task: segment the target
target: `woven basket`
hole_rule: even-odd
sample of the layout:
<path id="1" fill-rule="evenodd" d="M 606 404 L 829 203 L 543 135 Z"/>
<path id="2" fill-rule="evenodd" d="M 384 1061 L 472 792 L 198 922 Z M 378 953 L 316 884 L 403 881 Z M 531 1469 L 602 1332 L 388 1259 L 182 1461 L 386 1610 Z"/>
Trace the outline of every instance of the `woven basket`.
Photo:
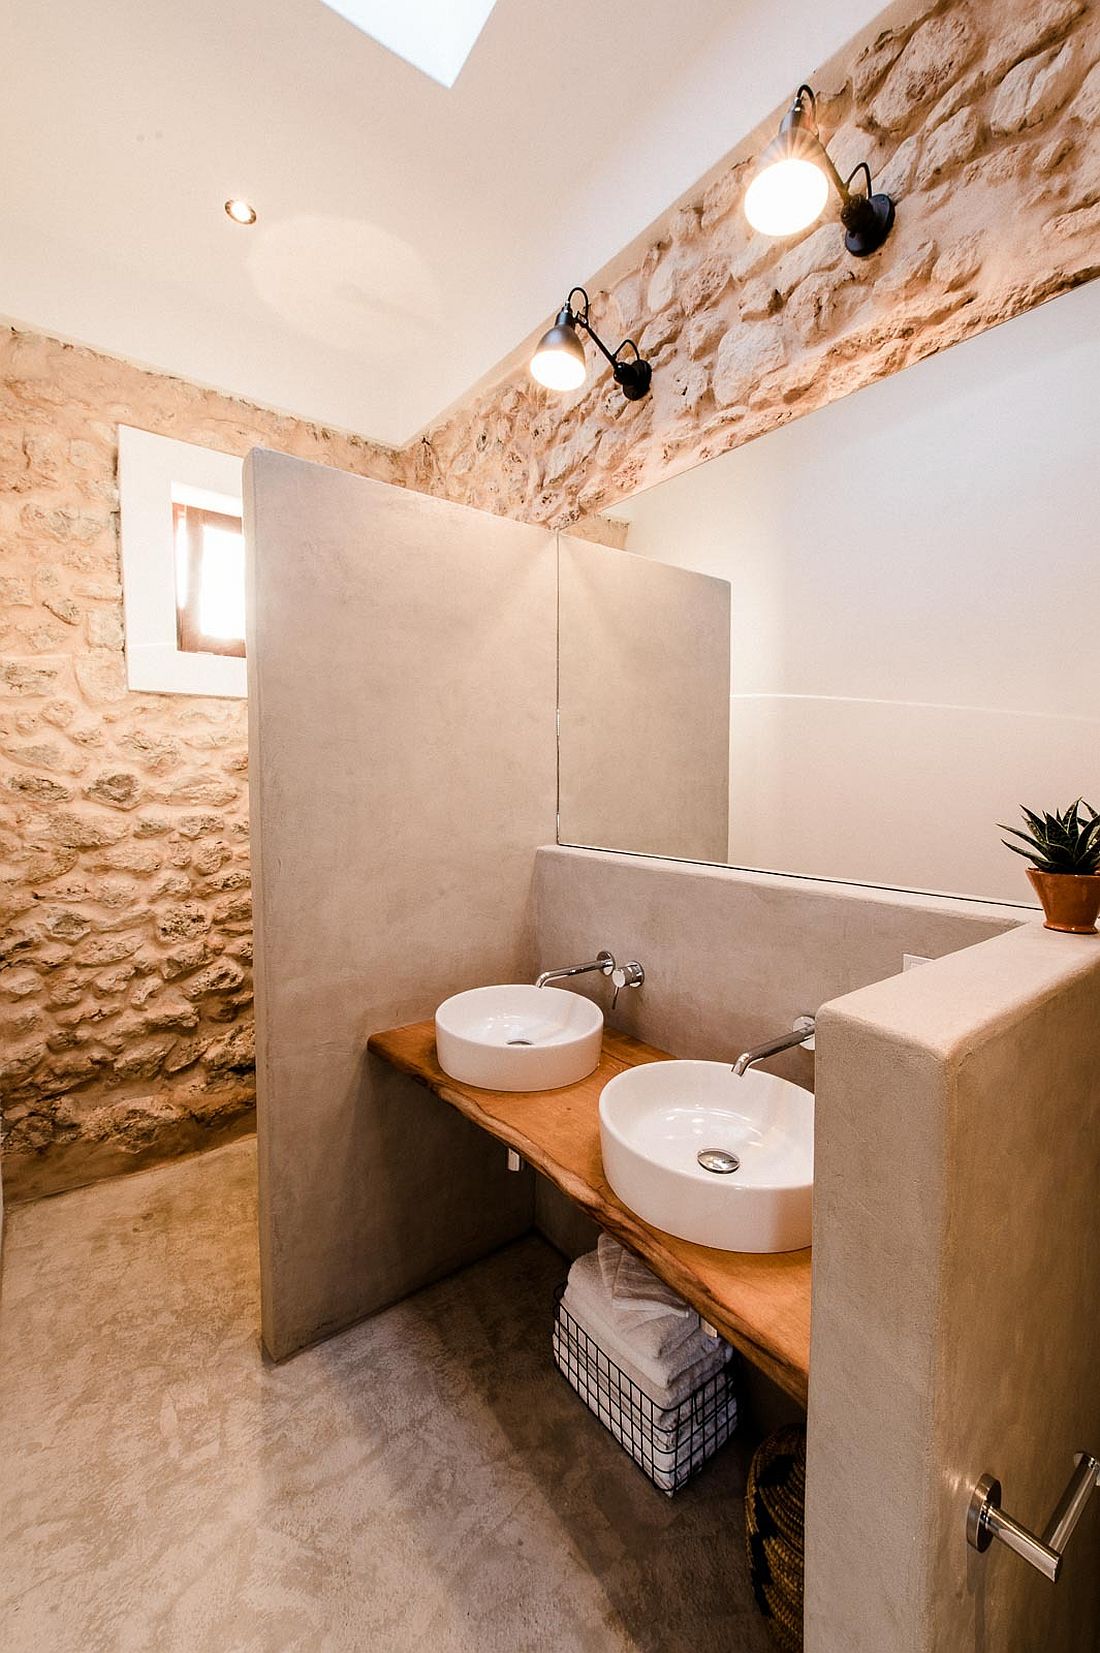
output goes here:
<path id="1" fill-rule="evenodd" d="M 776 1643 L 786 1653 L 801 1653 L 803 1640 L 804 1515 L 806 1451 L 805 1429 L 787 1426 L 768 1437 L 756 1451 L 751 1464 L 746 1489 L 746 1539 L 751 1580 L 755 1598 Z"/>

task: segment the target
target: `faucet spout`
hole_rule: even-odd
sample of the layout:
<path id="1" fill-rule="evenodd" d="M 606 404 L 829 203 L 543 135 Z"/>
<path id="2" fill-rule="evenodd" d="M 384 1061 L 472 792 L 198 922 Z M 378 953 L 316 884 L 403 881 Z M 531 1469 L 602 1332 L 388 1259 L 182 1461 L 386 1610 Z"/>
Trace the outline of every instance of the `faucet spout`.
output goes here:
<path id="1" fill-rule="evenodd" d="M 614 956 L 606 950 L 601 950 L 594 960 L 557 969 L 551 969 L 543 972 L 536 978 L 535 987 L 542 988 L 554 981 L 565 979 L 592 972 L 599 972 L 609 977 L 616 968 Z"/>
<path id="2" fill-rule="evenodd" d="M 733 1065 L 732 1071 L 738 1076 L 743 1076 L 749 1068 L 774 1055 L 797 1046 L 814 1051 L 815 1031 L 815 1017 L 810 1015 L 801 1015 L 795 1019 L 791 1032 L 777 1037 L 743 1052 Z"/>

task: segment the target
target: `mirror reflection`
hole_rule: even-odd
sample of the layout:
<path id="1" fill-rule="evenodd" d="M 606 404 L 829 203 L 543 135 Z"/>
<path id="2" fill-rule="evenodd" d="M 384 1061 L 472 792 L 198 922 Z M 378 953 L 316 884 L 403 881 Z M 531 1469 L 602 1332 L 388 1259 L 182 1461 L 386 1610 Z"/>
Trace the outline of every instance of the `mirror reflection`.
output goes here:
<path id="1" fill-rule="evenodd" d="M 1100 606 L 1096 386 L 1100 381 L 1100 283 L 1079 289 L 633 498 L 611 514 L 625 523 L 623 551 L 562 536 L 559 546 L 560 842 L 715 862 L 748 868 L 1033 904 L 1020 861 L 1002 846 L 998 822 L 1017 824 L 1020 803 L 1045 808 L 1100 796 L 1096 621 Z"/>

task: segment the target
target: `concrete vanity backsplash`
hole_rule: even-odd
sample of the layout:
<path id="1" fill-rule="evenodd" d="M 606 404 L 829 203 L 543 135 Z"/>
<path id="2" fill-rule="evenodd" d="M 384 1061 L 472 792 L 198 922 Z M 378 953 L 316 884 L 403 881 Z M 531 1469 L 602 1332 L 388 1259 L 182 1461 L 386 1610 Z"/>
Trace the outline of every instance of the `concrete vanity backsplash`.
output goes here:
<path id="1" fill-rule="evenodd" d="M 580 978 L 577 989 L 598 997 L 612 1025 L 682 1057 L 722 1059 L 786 1027 L 801 1012 L 815 1013 L 822 1003 L 902 971 L 904 954 L 935 958 L 985 940 L 1038 916 L 1025 909 L 935 896 L 913 894 L 570 847 L 548 846 L 536 851 L 533 887 L 534 964 L 538 969 L 588 956 L 606 946 L 620 959 L 640 959 L 647 973 L 643 989 L 621 994 L 614 1013 L 610 1012 L 611 987 L 597 978 Z M 774 1071 L 811 1086 L 814 1057 L 798 1049 L 774 1060 Z"/>

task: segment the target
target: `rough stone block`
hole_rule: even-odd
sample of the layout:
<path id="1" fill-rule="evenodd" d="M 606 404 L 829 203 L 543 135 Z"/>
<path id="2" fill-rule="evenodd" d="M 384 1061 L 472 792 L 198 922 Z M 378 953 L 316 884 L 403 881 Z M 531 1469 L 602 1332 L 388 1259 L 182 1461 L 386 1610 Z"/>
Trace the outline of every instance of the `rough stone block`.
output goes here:
<path id="1" fill-rule="evenodd" d="M 768 323 L 739 323 L 728 331 L 719 344 L 712 379 L 713 396 L 720 407 L 743 401 L 760 378 L 782 366 L 786 358 L 786 346 L 778 328 Z"/>
<path id="2" fill-rule="evenodd" d="M 983 137 L 982 124 L 977 109 L 968 104 L 931 132 L 924 143 L 916 173 L 917 184 L 923 188 L 972 157 L 981 145 Z"/>
<path id="3" fill-rule="evenodd" d="M 11 790 L 23 796 L 32 798 L 44 803 L 56 803 L 70 800 L 74 794 L 72 788 L 44 776 L 33 774 L 16 774 L 10 777 L 8 784 Z"/>
<path id="4" fill-rule="evenodd" d="M 916 30 L 895 62 L 869 111 L 870 121 L 880 129 L 889 132 L 901 131 L 919 110 L 940 96 L 949 84 L 960 75 L 977 54 L 980 38 L 967 7 L 957 6 L 929 19 Z"/>
<path id="5" fill-rule="evenodd" d="M 994 35 L 983 66 L 990 83 L 998 82 L 1009 69 L 1026 57 L 1031 56 L 1061 38 L 1085 9 L 1085 0 L 1033 0 L 1022 8 L 1022 14 L 1001 35 Z"/>
<path id="6" fill-rule="evenodd" d="M 63 847 L 81 850 L 93 849 L 117 844 L 127 831 L 125 825 L 107 818 L 73 810 L 55 812 L 50 819 L 50 835 L 54 841 Z"/>
<path id="7" fill-rule="evenodd" d="M 117 809 L 128 810 L 134 808 L 140 800 L 142 791 L 141 783 L 133 774 L 123 771 L 100 775 L 90 786 L 84 788 L 84 796 L 90 800 Z"/>
<path id="8" fill-rule="evenodd" d="M 156 932 L 159 939 L 164 942 L 191 940 L 203 935 L 210 929 L 211 921 L 204 907 L 197 902 L 190 901 L 168 908 L 156 916 Z"/>
<path id="9" fill-rule="evenodd" d="M 74 658 L 74 670 L 79 688 L 85 702 L 91 706 L 111 705 L 125 700 L 128 694 L 123 656 L 113 651 L 101 650 Z"/>
<path id="10" fill-rule="evenodd" d="M 990 112 L 990 127 L 996 134 L 1011 134 L 1039 124 L 1060 108 L 1076 85 L 1081 69 L 1081 48 L 1076 42 L 1069 42 L 1061 49 L 1030 58 L 1020 63 L 1006 75 L 994 98 Z"/>

